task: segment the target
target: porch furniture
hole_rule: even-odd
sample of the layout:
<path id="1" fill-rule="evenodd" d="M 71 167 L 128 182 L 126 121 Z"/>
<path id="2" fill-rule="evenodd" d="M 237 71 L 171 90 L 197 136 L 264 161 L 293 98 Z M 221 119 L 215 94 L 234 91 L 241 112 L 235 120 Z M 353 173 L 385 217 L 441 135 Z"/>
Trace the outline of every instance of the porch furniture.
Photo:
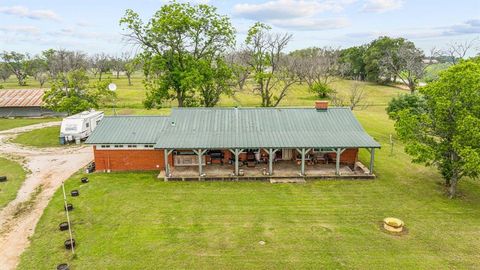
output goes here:
<path id="1" fill-rule="evenodd" d="M 214 150 L 213 150 L 208 153 L 209 157 L 210 155 L 211 163 L 214 164 L 216 164 L 215 163 L 223 165 L 224 154 L 222 151 Z"/>
<path id="2" fill-rule="evenodd" d="M 255 167 L 257 162 L 255 155 L 255 153 L 253 152 L 247 152 L 247 156 L 246 161 L 247 167 Z"/>

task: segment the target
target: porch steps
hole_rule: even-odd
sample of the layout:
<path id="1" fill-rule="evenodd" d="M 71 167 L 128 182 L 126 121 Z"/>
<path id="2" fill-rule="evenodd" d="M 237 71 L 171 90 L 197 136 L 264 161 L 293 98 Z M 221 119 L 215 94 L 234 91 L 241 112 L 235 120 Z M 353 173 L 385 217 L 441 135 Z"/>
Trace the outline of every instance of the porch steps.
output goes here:
<path id="1" fill-rule="evenodd" d="M 270 178 L 270 183 L 306 183 L 305 179 L 303 178 Z"/>

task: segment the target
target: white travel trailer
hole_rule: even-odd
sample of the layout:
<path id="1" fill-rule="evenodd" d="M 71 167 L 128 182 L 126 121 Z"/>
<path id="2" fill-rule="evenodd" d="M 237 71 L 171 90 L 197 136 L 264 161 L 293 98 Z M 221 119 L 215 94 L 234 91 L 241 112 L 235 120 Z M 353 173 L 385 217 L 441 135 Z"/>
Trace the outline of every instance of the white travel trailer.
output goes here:
<path id="1" fill-rule="evenodd" d="M 99 111 L 90 110 L 92 111 L 86 111 L 64 118 L 61 125 L 60 134 L 60 143 L 63 144 L 72 141 L 78 142 L 87 138 L 93 131 L 104 117 L 104 112 Z"/>

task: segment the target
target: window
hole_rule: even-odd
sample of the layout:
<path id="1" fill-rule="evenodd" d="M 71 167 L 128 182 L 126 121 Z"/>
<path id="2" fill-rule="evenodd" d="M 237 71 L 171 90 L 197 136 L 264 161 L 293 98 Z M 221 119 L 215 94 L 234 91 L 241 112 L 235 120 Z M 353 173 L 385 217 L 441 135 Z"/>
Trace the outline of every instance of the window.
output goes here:
<path id="1" fill-rule="evenodd" d="M 116 148 L 123 148 L 123 145 L 119 145 L 117 144 L 113 146 Z"/>
<path id="2" fill-rule="evenodd" d="M 110 148 L 110 145 L 101 145 L 101 148 Z"/>
<path id="3" fill-rule="evenodd" d="M 144 148 L 152 148 L 155 146 L 153 145 L 144 145 Z"/>
<path id="4" fill-rule="evenodd" d="M 88 128 L 89 127 L 89 123 L 86 123 L 86 127 Z"/>
<path id="5" fill-rule="evenodd" d="M 128 148 L 137 148 L 137 145 L 128 145 Z"/>

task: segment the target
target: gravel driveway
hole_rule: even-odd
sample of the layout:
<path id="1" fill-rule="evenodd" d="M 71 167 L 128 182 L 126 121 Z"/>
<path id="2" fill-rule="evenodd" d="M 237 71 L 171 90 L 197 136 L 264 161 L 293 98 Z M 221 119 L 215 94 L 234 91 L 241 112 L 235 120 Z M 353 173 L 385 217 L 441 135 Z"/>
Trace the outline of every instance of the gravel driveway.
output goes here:
<path id="1" fill-rule="evenodd" d="M 91 147 L 87 146 L 78 146 L 66 148 L 47 148 L 39 149 L 26 147 L 9 142 L 9 139 L 21 133 L 40 128 L 58 125 L 61 122 L 50 122 L 2 131 L 0 131 L 0 155 L 15 157 L 24 160 L 24 167 L 30 171 L 18 192 L 17 197 L 13 200 L 0 211 L 0 269 L 15 269 L 21 254 L 29 244 L 29 238 L 34 232 L 36 226 L 43 212 L 54 193 L 66 179 L 93 160 L 93 155 Z"/>

